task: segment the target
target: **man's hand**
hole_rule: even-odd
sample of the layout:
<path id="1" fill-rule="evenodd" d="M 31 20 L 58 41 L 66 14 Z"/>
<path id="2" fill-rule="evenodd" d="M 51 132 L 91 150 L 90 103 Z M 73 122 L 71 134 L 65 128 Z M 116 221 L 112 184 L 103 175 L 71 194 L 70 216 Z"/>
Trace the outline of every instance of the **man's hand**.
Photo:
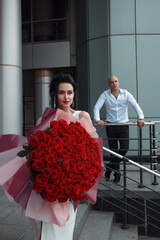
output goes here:
<path id="1" fill-rule="evenodd" d="M 102 120 L 100 120 L 96 122 L 98 125 L 98 126 L 103 127 L 105 122 Z"/>
<path id="2" fill-rule="evenodd" d="M 138 127 L 141 128 L 145 125 L 145 120 L 144 119 L 140 119 L 136 121 L 133 122 L 136 123 L 137 123 Z"/>

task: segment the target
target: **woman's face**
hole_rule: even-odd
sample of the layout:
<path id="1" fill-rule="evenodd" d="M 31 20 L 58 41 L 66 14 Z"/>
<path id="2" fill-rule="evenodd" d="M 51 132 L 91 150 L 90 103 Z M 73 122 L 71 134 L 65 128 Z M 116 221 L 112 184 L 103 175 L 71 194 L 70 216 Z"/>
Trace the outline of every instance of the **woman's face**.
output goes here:
<path id="1" fill-rule="evenodd" d="M 73 101 L 74 95 L 74 91 L 73 86 L 69 83 L 60 83 L 59 86 L 57 96 L 58 106 L 61 110 L 62 109 L 70 107 Z"/>

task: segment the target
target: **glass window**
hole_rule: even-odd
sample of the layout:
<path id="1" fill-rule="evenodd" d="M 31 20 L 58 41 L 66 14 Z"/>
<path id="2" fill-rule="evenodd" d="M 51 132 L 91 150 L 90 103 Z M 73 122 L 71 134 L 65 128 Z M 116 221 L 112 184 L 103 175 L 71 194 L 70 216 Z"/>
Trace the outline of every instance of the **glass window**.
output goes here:
<path id="1" fill-rule="evenodd" d="M 62 18 L 66 18 L 67 16 L 68 0 L 34 0 L 33 3 L 33 20 L 39 21 L 42 20 L 51 19 Z"/>
<path id="2" fill-rule="evenodd" d="M 69 40 L 69 34 L 70 30 L 69 23 L 69 19 L 68 0 L 22 0 L 22 39 L 23 43 L 38 42 L 48 41 L 65 40 Z"/>
<path id="3" fill-rule="evenodd" d="M 21 6 L 22 8 L 22 22 L 31 21 L 31 0 L 22 0 Z"/>
<path id="4" fill-rule="evenodd" d="M 31 24 L 29 23 L 25 23 L 23 24 L 22 25 L 22 42 L 25 43 L 31 42 Z"/>
<path id="5" fill-rule="evenodd" d="M 69 39 L 67 28 L 68 30 L 68 21 L 66 20 L 59 20 L 55 21 L 41 23 L 34 23 L 33 28 L 34 36 L 33 40 L 35 41 L 33 42 L 46 41 L 63 40 L 68 40 L 68 37 Z"/>

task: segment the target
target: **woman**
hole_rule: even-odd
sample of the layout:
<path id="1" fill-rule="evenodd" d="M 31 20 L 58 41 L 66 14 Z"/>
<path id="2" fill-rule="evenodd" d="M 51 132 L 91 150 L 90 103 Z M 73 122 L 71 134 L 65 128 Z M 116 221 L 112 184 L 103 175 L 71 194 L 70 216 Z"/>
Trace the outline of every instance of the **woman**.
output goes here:
<path id="1" fill-rule="evenodd" d="M 83 117 L 91 124 L 92 124 L 92 122 L 90 116 L 87 112 L 83 111 L 75 111 L 71 106 L 73 105 L 74 97 L 76 89 L 76 85 L 73 79 L 70 74 L 62 73 L 61 73 L 53 77 L 53 78 L 50 84 L 50 90 L 51 104 L 52 108 L 58 109 L 58 108 L 79 119 Z M 74 211 L 72 203 L 70 202 L 69 216 L 69 220 L 66 223 L 64 227 L 60 227 L 57 225 L 50 223 L 42 222 L 41 236 L 41 240 L 72 240 L 75 222 L 76 212 Z M 42 117 L 40 117 L 37 121 L 36 125 L 40 124 L 41 122 Z"/>
<path id="2" fill-rule="evenodd" d="M 76 89 L 76 85 L 73 79 L 70 74 L 62 73 L 61 73 L 53 77 L 53 78 L 50 84 L 50 90 L 51 104 L 52 108 L 56 108 L 55 109 L 59 108 L 64 111 L 80 119 L 80 118 L 84 117 L 91 125 L 92 123 L 90 116 L 87 112 L 83 111 L 76 111 L 72 108 L 71 107 L 73 104 L 74 97 Z M 37 120 L 36 125 L 38 125 L 41 121 L 41 117 Z"/>
<path id="3" fill-rule="evenodd" d="M 72 77 L 68 74 L 60 74 L 54 77 L 51 82 L 50 87 L 51 104 L 54 109 L 47 108 L 41 118 L 39 118 L 36 124 L 37 126 L 29 131 L 26 137 L 15 135 L 0 136 L 0 144 L 2 146 L 5 138 L 5 144 L 0 154 L 0 184 L 7 193 L 25 210 L 25 215 L 31 219 L 33 223 L 36 236 L 39 240 L 39 234 L 35 220 L 42 221 L 41 236 L 41 240 L 72 240 L 75 222 L 76 213 L 74 210 L 73 205 L 69 199 L 73 199 L 74 207 L 78 205 L 80 199 L 82 199 L 86 196 L 93 205 L 96 201 L 98 184 L 102 177 L 103 170 L 102 157 L 98 148 L 101 148 L 102 154 L 102 144 L 92 124 L 91 119 L 88 113 L 84 111 L 76 111 L 71 107 L 76 89 L 75 83 Z M 72 172 L 72 177 L 70 171 L 63 172 L 64 174 L 57 175 L 63 168 L 59 166 L 59 168 L 52 165 L 53 161 L 46 157 L 46 151 L 42 148 L 47 144 L 43 144 L 43 134 L 50 126 L 50 121 L 53 124 L 50 129 L 53 130 L 51 133 L 55 132 L 55 124 L 54 120 L 59 121 L 60 126 L 65 129 L 65 123 L 64 119 L 70 123 L 67 127 L 71 126 L 63 142 L 66 144 L 64 154 L 66 162 L 58 158 L 59 163 L 66 163 L 63 167 L 70 170 L 70 164 L 72 170 L 78 170 Z M 61 198 L 57 198 L 53 201 L 53 181 L 57 182 L 59 186 L 62 182 L 62 190 L 66 184 L 65 192 L 61 193 L 61 189 L 58 189 L 60 193 Z M 48 141 L 52 149 L 58 145 L 57 156 L 59 156 L 58 151 L 62 151 L 61 142 L 56 145 L 51 136 Z M 44 175 L 42 173 L 42 167 L 46 159 L 49 166 Z M 78 139 L 74 135 L 78 136 L 82 143 L 81 164 L 78 157 L 81 149 Z M 48 184 L 45 190 L 45 182 L 54 175 L 51 184 Z M 77 155 L 74 156 L 72 145 L 77 147 Z M 87 129 L 86 137 L 84 140 L 85 132 L 80 130 L 80 126 Z M 64 194 L 68 192 L 68 185 L 73 193 L 69 196 Z M 67 153 L 68 145 L 71 153 L 68 158 Z M 78 169 L 84 170 L 82 178 Z M 48 193 L 43 198 L 39 193 Z M 95 142 L 89 137 L 98 139 Z M 73 138 L 69 142 L 70 133 Z M 39 171 L 38 175 L 32 170 Z M 71 178 L 77 179 L 73 182 Z M 89 172 L 92 167 L 92 174 Z M 69 164 L 67 166 L 67 160 L 69 160 Z M 86 164 L 82 164 L 83 159 Z M 69 172 L 69 176 L 64 175 Z M 86 147 L 83 152 L 84 144 Z M 45 137 L 46 143 L 47 143 L 47 137 Z M 77 128 L 77 132 L 73 130 Z M 70 186 L 74 182 L 76 184 Z M 54 172 L 52 168 L 57 171 Z"/>

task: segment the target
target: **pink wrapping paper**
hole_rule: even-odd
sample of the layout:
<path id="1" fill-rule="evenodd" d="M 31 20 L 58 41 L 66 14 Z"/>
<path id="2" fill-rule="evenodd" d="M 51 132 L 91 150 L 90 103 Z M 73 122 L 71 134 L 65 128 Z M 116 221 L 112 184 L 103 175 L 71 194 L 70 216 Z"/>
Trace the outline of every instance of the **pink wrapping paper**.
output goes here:
<path id="1" fill-rule="evenodd" d="M 43 115 L 41 123 L 30 131 L 27 135 L 28 138 L 16 135 L 0 135 L 0 146 L 2 146 L 0 149 L 0 184 L 7 193 L 26 210 L 24 214 L 30 218 L 38 220 L 47 222 L 51 222 L 60 226 L 63 226 L 69 218 L 69 200 L 64 203 L 60 203 L 57 201 L 51 203 L 45 200 L 32 189 L 33 180 L 29 168 L 31 163 L 25 158 L 20 158 L 15 155 L 21 150 L 23 145 L 27 144 L 27 138 L 29 139 L 30 134 L 39 130 L 43 130 L 47 129 L 50 125 L 50 121 L 55 120 L 65 119 L 68 123 L 78 121 L 86 129 L 90 136 L 96 138 L 100 148 L 102 167 L 101 172 L 94 185 L 89 191 L 85 193 L 90 202 L 94 204 L 97 198 L 97 190 L 98 184 L 103 177 L 102 175 L 103 171 L 103 166 L 102 139 L 98 137 L 97 133 L 95 128 L 87 122 L 84 118 L 78 119 L 67 113 L 59 109 L 56 111 L 47 107 Z M 78 206 L 79 202 L 74 203 L 74 209 Z"/>

